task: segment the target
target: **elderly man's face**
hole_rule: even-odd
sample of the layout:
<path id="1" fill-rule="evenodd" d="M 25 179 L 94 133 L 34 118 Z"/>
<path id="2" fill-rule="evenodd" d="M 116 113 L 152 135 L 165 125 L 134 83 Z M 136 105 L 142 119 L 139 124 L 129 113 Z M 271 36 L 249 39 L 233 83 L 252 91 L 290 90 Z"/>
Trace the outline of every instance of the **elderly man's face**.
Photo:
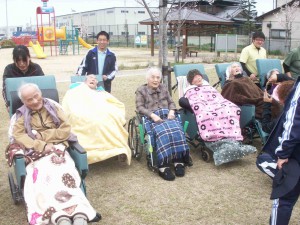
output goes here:
<path id="1" fill-rule="evenodd" d="M 234 76 L 242 73 L 242 69 L 240 65 L 238 64 L 233 64 L 231 67 L 231 75 L 235 75 Z"/>
<path id="2" fill-rule="evenodd" d="M 159 85 L 161 81 L 161 77 L 159 73 L 155 73 L 151 75 L 148 79 L 148 86 L 154 89 L 157 88 L 158 88 Z"/>
<path id="3" fill-rule="evenodd" d="M 97 85 L 98 81 L 95 75 L 88 75 L 86 80 L 85 83 L 92 89 L 97 89 Z"/>
<path id="4" fill-rule="evenodd" d="M 193 85 L 199 86 L 202 85 L 203 81 L 203 79 L 201 75 L 195 75 L 193 79 L 192 84 Z"/>
<path id="5" fill-rule="evenodd" d="M 40 91 L 35 89 L 34 87 L 29 86 L 25 88 L 24 88 L 21 93 L 22 97 L 22 100 L 25 105 L 26 106 L 33 111 L 37 111 L 40 110 L 43 106 L 43 100 L 42 95 Z"/>

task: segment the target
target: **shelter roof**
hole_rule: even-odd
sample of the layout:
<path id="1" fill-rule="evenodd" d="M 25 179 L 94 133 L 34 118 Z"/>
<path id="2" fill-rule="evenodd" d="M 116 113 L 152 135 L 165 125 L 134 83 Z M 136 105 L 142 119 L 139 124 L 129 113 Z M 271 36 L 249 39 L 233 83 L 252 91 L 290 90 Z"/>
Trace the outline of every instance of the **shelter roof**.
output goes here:
<path id="1" fill-rule="evenodd" d="M 181 14 L 180 18 L 178 14 L 179 14 L 178 10 L 170 11 L 167 15 L 166 21 L 170 24 L 177 24 L 179 20 L 184 21 L 184 23 L 188 24 L 192 24 L 196 23 L 200 24 L 204 24 L 225 25 L 229 25 L 233 23 L 233 21 L 216 16 L 203 12 L 193 9 L 183 8 L 185 9 L 181 9 Z M 140 24 L 145 25 L 158 24 L 159 22 L 159 18 L 155 18 L 155 22 L 153 22 L 150 17 L 149 19 L 141 21 L 140 20 Z"/>

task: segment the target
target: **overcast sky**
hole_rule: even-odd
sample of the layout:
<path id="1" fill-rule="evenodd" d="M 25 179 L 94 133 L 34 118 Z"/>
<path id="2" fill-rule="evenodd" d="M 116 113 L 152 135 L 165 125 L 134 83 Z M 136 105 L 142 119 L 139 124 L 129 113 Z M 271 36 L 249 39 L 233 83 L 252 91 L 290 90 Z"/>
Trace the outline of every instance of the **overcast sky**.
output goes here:
<path id="1" fill-rule="evenodd" d="M 24 26 L 31 23 L 36 25 L 36 16 L 35 12 L 37 7 L 42 6 L 41 0 L 0 0 L 0 26 L 6 26 L 6 4 L 7 2 L 8 22 L 8 26 Z M 61 15 L 72 13 L 71 12 L 72 9 L 78 12 L 88 11 L 90 10 L 106 8 L 115 7 L 122 7 L 126 4 L 127 7 L 136 6 L 141 6 L 134 0 L 90 0 L 86 1 L 80 0 L 49 0 L 47 4 L 54 7 L 56 16 Z M 257 6 L 258 15 L 261 15 L 262 12 L 266 12 L 272 10 L 273 6 L 273 0 L 257 0 L 256 8 Z M 157 0 L 148 0 L 148 2 L 155 2 L 149 6 L 157 7 Z"/>

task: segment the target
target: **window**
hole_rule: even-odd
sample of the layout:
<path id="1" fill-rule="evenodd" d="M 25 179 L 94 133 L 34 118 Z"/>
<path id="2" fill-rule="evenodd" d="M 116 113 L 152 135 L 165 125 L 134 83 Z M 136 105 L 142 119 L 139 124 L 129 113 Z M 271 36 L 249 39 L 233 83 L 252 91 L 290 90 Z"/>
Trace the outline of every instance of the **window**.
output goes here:
<path id="1" fill-rule="evenodd" d="M 159 14 L 159 12 L 154 12 L 153 10 L 152 14 Z"/>
<path id="2" fill-rule="evenodd" d="M 138 11 L 139 14 L 145 14 L 145 11 Z"/>
<path id="3" fill-rule="evenodd" d="M 113 10 L 110 10 L 106 11 L 107 14 L 109 14 L 113 13 Z"/>
<path id="4" fill-rule="evenodd" d="M 138 32 L 138 35 L 145 35 L 145 32 Z"/>
<path id="5" fill-rule="evenodd" d="M 271 37 L 273 38 L 284 39 L 286 35 L 286 30 L 272 29 L 271 32 Z"/>
<path id="6" fill-rule="evenodd" d="M 111 37 L 113 34 L 113 32 L 108 32 Z"/>
<path id="7" fill-rule="evenodd" d="M 121 13 L 128 13 L 128 10 L 121 10 Z"/>

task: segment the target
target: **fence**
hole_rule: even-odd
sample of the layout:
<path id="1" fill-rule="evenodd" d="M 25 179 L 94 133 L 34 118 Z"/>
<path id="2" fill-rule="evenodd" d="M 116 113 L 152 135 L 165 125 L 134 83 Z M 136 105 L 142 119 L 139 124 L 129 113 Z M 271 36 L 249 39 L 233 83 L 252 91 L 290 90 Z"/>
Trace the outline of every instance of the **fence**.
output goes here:
<path id="1" fill-rule="evenodd" d="M 108 25 L 88 26 L 84 28 L 81 32 L 82 36 L 88 43 L 92 44 L 96 44 L 96 39 L 95 35 L 100 31 L 103 30 L 107 31 L 110 35 L 110 46 L 123 47 L 135 47 L 135 37 L 138 35 L 147 35 L 147 44 L 145 47 L 150 47 L 150 26 L 141 25 L 137 24 L 120 24 L 118 25 Z M 204 35 L 194 36 L 188 36 L 188 46 L 189 46 L 200 51 L 215 51 L 215 33 L 211 36 Z M 264 45 L 268 52 L 277 52 L 277 54 L 284 54 L 286 50 L 285 43 L 285 39 L 272 39 L 266 38 Z M 237 42 L 237 52 L 240 52 L 243 48 L 251 43 L 251 38 L 246 35 L 238 35 Z M 171 50 L 176 44 L 176 38 L 169 33 L 168 36 L 168 46 Z M 300 46 L 300 39 L 292 39 L 290 42 L 290 49 Z M 155 32 L 154 37 L 155 48 L 160 48 L 159 40 L 159 36 Z M 182 44 L 182 39 L 180 41 Z"/>

